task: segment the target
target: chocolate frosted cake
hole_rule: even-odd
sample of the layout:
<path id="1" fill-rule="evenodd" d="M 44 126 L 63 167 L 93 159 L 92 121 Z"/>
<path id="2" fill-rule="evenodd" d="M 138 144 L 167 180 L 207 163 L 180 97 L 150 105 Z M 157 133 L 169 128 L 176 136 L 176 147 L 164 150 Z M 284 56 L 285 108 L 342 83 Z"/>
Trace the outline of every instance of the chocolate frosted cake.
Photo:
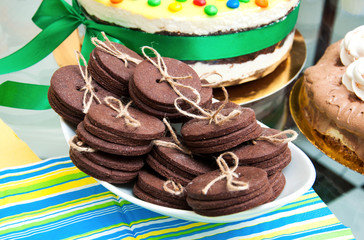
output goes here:
<path id="1" fill-rule="evenodd" d="M 350 161 L 356 162 L 359 166 L 364 167 L 364 81 L 363 77 L 364 71 L 364 57 L 364 27 L 360 27 L 348 33 L 343 40 L 337 42 L 328 47 L 323 56 L 316 65 L 309 68 L 305 71 L 304 78 L 304 86 L 303 96 L 305 108 L 305 114 L 314 130 L 321 134 L 325 141 L 330 143 L 334 146 L 338 153 L 345 155 Z"/>

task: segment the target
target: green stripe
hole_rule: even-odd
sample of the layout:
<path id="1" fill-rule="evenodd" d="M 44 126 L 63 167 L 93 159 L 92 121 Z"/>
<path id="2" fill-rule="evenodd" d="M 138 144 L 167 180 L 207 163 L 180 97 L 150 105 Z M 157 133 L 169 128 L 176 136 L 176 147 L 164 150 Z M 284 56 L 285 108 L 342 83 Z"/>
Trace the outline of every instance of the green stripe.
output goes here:
<path id="1" fill-rule="evenodd" d="M 93 199 L 101 196 L 105 196 L 105 198 L 111 195 L 113 195 L 111 192 L 108 191 L 98 194 L 91 195 L 88 197 L 77 199 L 60 204 L 48 207 L 35 211 L 27 212 L 20 214 L 10 216 L 3 218 L 2 217 L 0 222 L 4 222 L 13 219 L 17 219 L 29 216 L 36 215 L 40 213 L 58 209 L 58 208 L 62 208 L 68 205 L 79 203 L 86 202 Z"/>
<path id="2" fill-rule="evenodd" d="M 331 239 L 335 239 L 346 236 L 347 238 L 344 239 L 348 239 L 355 239 L 352 234 L 351 230 L 349 229 L 341 229 L 343 230 L 339 230 L 332 232 L 318 234 L 302 238 L 299 239 L 304 240 L 322 240 Z M 350 235 L 350 238 L 349 237 Z"/>
<path id="3" fill-rule="evenodd" d="M 134 225 L 142 223 L 147 222 L 164 219 L 169 218 L 168 216 L 157 216 L 159 217 L 154 217 L 140 220 L 129 223 L 131 224 L 122 223 L 111 225 L 110 226 L 99 229 L 82 234 L 70 237 L 70 238 L 65 239 L 63 240 L 71 239 L 75 239 L 92 236 L 92 235 L 105 231 L 122 226 L 126 226 L 130 228 Z"/>
<path id="4" fill-rule="evenodd" d="M 61 177 L 55 178 L 50 180 L 29 185 L 23 187 L 19 187 L 11 188 L 1 191 L 0 196 L 1 197 L 10 197 L 17 194 L 25 194 L 36 190 L 39 191 L 44 189 L 48 187 L 53 187 L 56 185 L 60 184 L 64 184 L 69 181 L 73 181 L 81 179 L 87 177 L 86 173 L 81 172 L 77 172 L 79 173 L 69 174 Z M 70 169 L 75 167 L 70 167 L 72 168 L 67 168 Z"/>
<path id="5" fill-rule="evenodd" d="M 33 223 L 26 224 L 26 223 L 20 226 L 7 229 L 0 231 L 0 235 L 4 234 L 8 234 L 12 232 L 23 231 L 28 228 L 30 228 L 48 224 L 54 222 L 56 222 L 62 220 L 66 218 L 69 218 L 73 216 L 85 213 L 92 211 L 98 210 L 100 209 L 109 207 L 115 204 L 114 200 L 109 202 L 100 204 L 93 206 L 88 207 L 74 211 L 63 214 L 52 218 L 52 217 L 45 220 L 33 222 Z"/>

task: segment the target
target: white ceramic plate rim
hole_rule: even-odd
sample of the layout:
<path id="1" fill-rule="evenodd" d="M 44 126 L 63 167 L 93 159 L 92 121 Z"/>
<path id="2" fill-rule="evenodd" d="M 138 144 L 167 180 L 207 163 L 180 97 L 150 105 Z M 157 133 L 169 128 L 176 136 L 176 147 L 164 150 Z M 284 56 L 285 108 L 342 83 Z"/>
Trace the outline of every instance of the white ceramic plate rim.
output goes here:
<path id="1" fill-rule="evenodd" d="M 116 185 L 98 180 L 98 182 L 110 191 L 128 201 L 146 209 L 156 212 L 160 214 L 185 220 L 197 222 L 218 223 L 224 223 L 244 220 L 259 216 L 263 214 L 268 213 L 296 199 L 309 190 L 312 186 L 316 177 L 316 171 L 311 161 L 303 151 L 290 142 L 288 145 L 291 151 L 292 157 L 292 162 L 282 171 L 286 178 L 286 184 L 281 194 L 273 201 L 245 211 L 229 215 L 214 217 L 209 217 L 200 215 L 192 211 L 175 209 L 161 206 L 144 201 L 135 197 L 132 192 L 132 184 Z M 64 136 L 67 141 L 73 136 L 75 135 L 75 130 L 61 118 L 61 125 Z"/>

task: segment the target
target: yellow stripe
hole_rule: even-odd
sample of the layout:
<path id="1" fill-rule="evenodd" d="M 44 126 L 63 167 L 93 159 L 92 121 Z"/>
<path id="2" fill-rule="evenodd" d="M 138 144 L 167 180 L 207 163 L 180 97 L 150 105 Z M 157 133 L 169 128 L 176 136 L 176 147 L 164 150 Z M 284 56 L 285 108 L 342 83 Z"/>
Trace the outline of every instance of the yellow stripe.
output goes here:
<path id="1" fill-rule="evenodd" d="M 48 181 L 48 180 L 52 180 L 66 175 L 72 175 L 73 173 L 77 173 L 81 172 L 75 167 L 68 167 L 70 168 L 65 168 L 49 173 L 45 175 L 36 176 L 31 178 L 25 179 L 21 181 L 11 182 L 4 184 L 0 187 L 0 189 L 6 190 L 10 190 L 14 188 L 18 188 L 25 187 L 30 185 Z"/>
<path id="2" fill-rule="evenodd" d="M 70 182 L 54 186 L 49 188 L 43 189 L 33 192 L 26 193 L 21 195 L 21 197 L 17 196 L 18 195 L 10 196 L 0 200 L 0 206 L 2 206 L 9 203 L 13 203 L 27 201 L 34 199 L 47 197 L 49 195 L 56 193 L 58 194 L 63 192 L 64 191 L 82 186 L 87 185 L 94 184 L 96 181 L 92 178 L 89 177 L 85 178 Z M 42 181 L 45 179 L 41 180 Z"/>
<path id="3" fill-rule="evenodd" d="M 124 240 L 132 240 L 141 239 L 145 239 L 152 236 L 157 236 L 168 233 L 182 231 L 186 230 L 191 228 L 198 227 L 208 224 L 209 223 L 203 223 L 195 222 L 197 223 L 192 223 L 188 225 L 184 226 L 177 227 L 173 228 L 168 228 L 163 230 L 155 231 L 150 232 L 142 235 L 139 235 L 137 238 L 131 237 L 124 238 Z"/>
<path id="4" fill-rule="evenodd" d="M 6 219 L 2 219 L 1 223 L 4 225 L 8 223 L 14 222 L 15 223 L 20 221 L 24 219 L 28 219 L 30 215 L 32 219 L 33 218 L 37 218 L 39 216 L 43 216 L 55 211 L 61 211 L 64 209 L 69 209 L 76 206 L 80 205 L 84 205 L 88 203 L 93 203 L 101 199 L 105 199 L 111 197 L 115 197 L 115 195 L 110 192 L 106 192 L 106 194 L 98 195 L 100 196 L 94 195 L 94 196 L 90 198 L 76 199 L 78 201 L 71 201 L 66 203 L 68 204 L 60 204 L 49 207 L 46 209 L 42 209 L 35 211 L 29 212 L 25 214 L 24 213 L 12 216 L 10 216 L 8 220 Z"/>
<path id="5" fill-rule="evenodd" d="M 273 232 L 262 235 L 260 235 L 256 237 L 248 238 L 249 239 L 268 239 L 282 235 L 295 233 L 303 231 L 310 229 L 320 228 L 321 227 L 330 225 L 340 223 L 338 219 L 336 217 L 332 216 L 332 218 L 314 222 L 313 221 L 318 219 L 311 219 L 309 223 L 304 224 L 297 226 L 297 225 L 287 228 L 283 230 Z"/>

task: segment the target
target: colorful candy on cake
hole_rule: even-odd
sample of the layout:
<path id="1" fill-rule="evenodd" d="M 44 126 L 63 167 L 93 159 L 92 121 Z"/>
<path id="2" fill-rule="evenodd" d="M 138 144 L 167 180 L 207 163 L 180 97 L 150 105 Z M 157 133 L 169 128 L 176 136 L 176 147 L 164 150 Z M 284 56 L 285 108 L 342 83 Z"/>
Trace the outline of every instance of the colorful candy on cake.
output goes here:
<path id="1" fill-rule="evenodd" d="M 161 55 L 185 61 L 200 75 L 213 72 L 217 72 L 221 77 L 214 77 L 209 80 L 219 86 L 233 85 L 257 79 L 271 73 L 280 63 L 286 59 L 292 46 L 295 32 L 294 28 L 296 23 L 300 1 L 296 0 L 78 0 L 79 4 L 90 18 L 98 22 L 119 26 L 124 38 L 120 40 L 128 47 L 139 53 L 142 46 L 150 46 L 156 49 Z"/>
<path id="2" fill-rule="evenodd" d="M 364 168 L 364 72 L 364 25 L 347 33 L 344 39 L 337 42 L 328 47 L 324 54 L 317 64 L 307 69 L 304 74 L 304 87 L 303 96 L 306 116 L 310 124 L 314 130 L 321 134 L 325 141 L 330 143 L 334 146 L 338 153 L 344 155 L 349 162 L 348 165 L 355 164 L 360 167 L 362 172 Z"/>

